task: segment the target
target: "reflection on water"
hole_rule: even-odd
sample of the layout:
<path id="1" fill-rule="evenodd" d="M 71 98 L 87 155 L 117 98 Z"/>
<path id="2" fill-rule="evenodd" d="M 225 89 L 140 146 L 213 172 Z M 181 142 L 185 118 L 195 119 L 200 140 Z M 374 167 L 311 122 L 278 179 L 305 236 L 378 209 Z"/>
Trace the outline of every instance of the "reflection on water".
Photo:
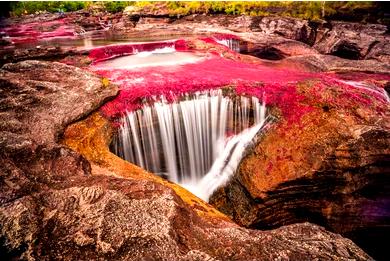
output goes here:
<path id="1" fill-rule="evenodd" d="M 37 46 L 52 46 L 66 48 L 89 49 L 93 47 L 103 46 L 112 44 L 129 43 L 138 43 L 151 42 L 173 40 L 180 38 L 186 37 L 188 35 L 169 35 L 149 36 L 145 35 L 145 37 L 133 36 L 119 36 L 111 34 L 105 32 L 103 33 L 99 33 L 88 35 L 78 38 L 61 37 L 43 40 L 34 41 L 34 42 L 19 43 L 15 44 L 16 47 L 21 48 L 34 48 Z"/>

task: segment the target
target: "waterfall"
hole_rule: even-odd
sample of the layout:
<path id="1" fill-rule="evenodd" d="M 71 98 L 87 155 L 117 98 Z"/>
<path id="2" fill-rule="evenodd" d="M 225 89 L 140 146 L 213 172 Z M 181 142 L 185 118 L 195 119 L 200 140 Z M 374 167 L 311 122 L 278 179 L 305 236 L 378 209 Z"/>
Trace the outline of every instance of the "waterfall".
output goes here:
<path id="1" fill-rule="evenodd" d="M 240 96 L 232 98 L 223 94 L 221 89 L 211 91 L 185 95 L 178 101 L 170 103 L 162 99 L 151 106 L 146 106 L 142 109 L 126 113 L 123 124 L 119 129 L 113 143 L 113 150 L 118 156 L 143 168 L 166 178 L 174 182 L 183 184 L 205 200 L 213 190 L 224 182 L 236 169 L 246 146 L 253 138 L 263 125 L 265 120 L 266 108 L 257 98 Z M 204 187 L 207 192 L 196 193 L 202 188 L 192 189 L 195 183 Z"/>
<path id="2" fill-rule="evenodd" d="M 153 50 L 149 51 L 139 50 L 136 48 L 134 48 L 134 53 L 132 54 L 136 55 L 140 57 L 146 57 L 155 54 L 164 54 L 177 52 L 176 51 L 174 44 L 171 45 L 173 46 L 166 46 L 161 48 L 157 48 Z"/>
<path id="3" fill-rule="evenodd" d="M 190 63 L 195 63 L 201 61 L 203 57 L 192 53 L 186 52 L 176 52 L 173 47 L 166 47 L 162 48 L 159 48 L 152 51 L 139 51 L 138 49 L 134 49 L 134 54 L 122 56 L 102 61 L 95 65 L 95 69 L 105 69 L 107 68 L 111 70 L 116 69 L 133 69 L 145 67 L 156 66 L 169 66 L 185 64 Z"/>
<path id="4" fill-rule="evenodd" d="M 236 39 L 232 39 L 228 38 L 230 39 L 216 39 L 214 40 L 218 43 L 226 46 L 230 49 L 234 51 L 239 53 L 240 51 L 240 44 L 238 40 Z"/>
<path id="5" fill-rule="evenodd" d="M 245 130 L 229 139 L 219 155 L 214 162 L 209 172 L 204 177 L 199 180 L 189 180 L 181 183 L 184 187 L 199 197 L 206 201 L 208 201 L 212 193 L 219 187 L 225 184 L 234 173 L 238 166 L 238 165 L 242 158 L 248 145 L 250 145 L 252 140 L 264 125 L 265 120 L 264 118 L 261 122 Z"/>

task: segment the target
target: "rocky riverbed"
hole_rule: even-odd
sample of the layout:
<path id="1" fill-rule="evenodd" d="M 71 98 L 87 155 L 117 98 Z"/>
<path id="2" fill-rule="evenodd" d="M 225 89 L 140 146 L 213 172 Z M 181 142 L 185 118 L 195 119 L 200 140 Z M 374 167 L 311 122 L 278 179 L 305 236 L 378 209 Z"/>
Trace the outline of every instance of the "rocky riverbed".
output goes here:
<path id="1" fill-rule="evenodd" d="M 1 179 L 0 206 L 1 256 L 6 259 L 47 260 L 51 259 L 188 260 L 356 260 L 387 259 L 386 243 L 389 239 L 389 177 L 390 113 L 388 88 L 390 80 L 388 30 L 384 25 L 337 22 L 312 22 L 291 18 L 212 15 L 193 15 L 177 18 L 160 11 L 129 10 L 125 13 L 110 14 L 80 11 L 66 14 L 45 14 L 3 20 L 1 47 L 0 94 L 0 169 Z M 255 97 L 266 103 L 274 121 L 256 139 L 255 145 L 247 150 L 237 170 L 229 181 L 213 193 L 208 204 L 183 188 L 119 158 L 111 152 L 109 146 L 125 112 L 139 109 L 161 96 L 172 102 L 183 94 L 220 88 L 234 95 Z M 177 52 L 200 57 L 197 61 L 170 66 L 156 65 L 143 68 L 113 68 L 110 62 L 117 58 L 167 47 Z"/>

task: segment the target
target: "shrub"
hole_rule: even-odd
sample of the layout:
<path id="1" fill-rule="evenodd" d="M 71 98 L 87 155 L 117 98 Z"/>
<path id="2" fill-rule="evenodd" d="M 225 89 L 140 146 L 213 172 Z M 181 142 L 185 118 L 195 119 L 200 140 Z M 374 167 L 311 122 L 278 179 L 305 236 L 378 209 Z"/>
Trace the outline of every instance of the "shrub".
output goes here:
<path id="1" fill-rule="evenodd" d="M 127 6 L 135 4 L 133 3 L 135 2 L 123 1 L 107 1 L 103 2 L 103 5 L 107 11 L 111 13 L 115 13 L 123 11 Z"/>

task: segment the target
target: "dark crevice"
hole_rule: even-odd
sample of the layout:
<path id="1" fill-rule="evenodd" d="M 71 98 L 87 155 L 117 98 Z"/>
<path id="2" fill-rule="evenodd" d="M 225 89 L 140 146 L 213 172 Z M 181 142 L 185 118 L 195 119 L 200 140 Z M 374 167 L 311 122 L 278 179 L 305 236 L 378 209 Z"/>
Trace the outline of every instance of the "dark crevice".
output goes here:
<path id="1" fill-rule="evenodd" d="M 388 251 L 388 245 L 390 238 L 390 230 L 389 219 L 386 224 L 381 227 L 374 227 L 362 228 L 359 230 L 343 235 L 350 239 L 359 246 L 367 252 L 373 258 L 378 261 L 387 261 L 389 256 Z"/>
<path id="2" fill-rule="evenodd" d="M 246 49 L 241 50 L 241 53 L 251 55 L 262 59 L 271 60 L 280 60 L 284 58 L 285 58 L 285 54 L 279 50 L 273 47 L 268 46 L 263 48 L 252 50 L 244 50 Z"/>
<path id="3" fill-rule="evenodd" d="M 19 247 L 13 248 L 12 248 L 11 252 L 7 247 L 6 243 L 6 239 L 4 237 L 0 237 L 0 259 L 3 260 L 8 260 L 13 261 L 20 260 L 20 256 L 27 251 L 28 247 L 25 243 L 21 245 Z"/>
<path id="4" fill-rule="evenodd" d="M 333 55 L 337 56 L 341 58 L 353 60 L 358 60 L 362 58 L 361 55 L 359 48 L 355 43 L 351 43 L 343 41 L 334 47 L 333 50 L 330 54 Z"/>
<path id="5" fill-rule="evenodd" d="M 388 81 L 384 87 L 384 90 L 388 93 L 386 94 L 390 96 L 390 80 L 389 83 Z"/>

